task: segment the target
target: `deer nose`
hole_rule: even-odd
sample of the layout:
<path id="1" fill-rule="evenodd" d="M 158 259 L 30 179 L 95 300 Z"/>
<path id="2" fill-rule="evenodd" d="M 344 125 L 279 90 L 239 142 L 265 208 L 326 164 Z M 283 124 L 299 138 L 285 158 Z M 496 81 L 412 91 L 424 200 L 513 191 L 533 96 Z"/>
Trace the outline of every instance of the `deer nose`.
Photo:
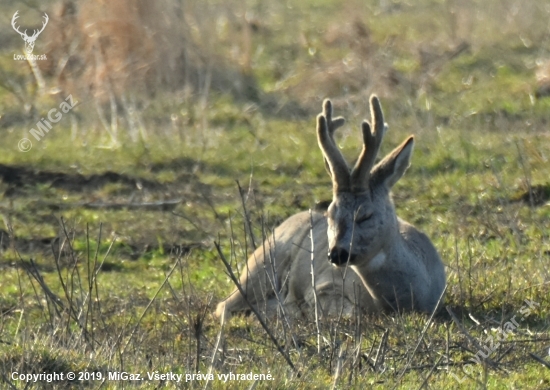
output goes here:
<path id="1" fill-rule="evenodd" d="M 353 259 L 353 255 L 350 256 L 349 252 L 347 250 L 334 247 L 336 248 L 331 249 L 328 254 L 328 259 L 332 264 L 337 265 L 342 265 Z"/>

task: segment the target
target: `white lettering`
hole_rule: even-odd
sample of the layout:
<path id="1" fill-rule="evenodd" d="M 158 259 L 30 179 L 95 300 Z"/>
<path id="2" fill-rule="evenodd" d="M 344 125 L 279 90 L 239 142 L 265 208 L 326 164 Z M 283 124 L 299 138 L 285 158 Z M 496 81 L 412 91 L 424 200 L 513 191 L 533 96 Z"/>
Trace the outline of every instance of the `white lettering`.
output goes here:
<path id="1" fill-rule="evenodd" d="M 50 121 L 51 122 L 56 123 L 60 121 L 62 117 L 62 114 L 58 112 L 56 108 L 52 108 L 48 113 L 48 115 L 47 116 Z M 55 118 L 52 118 L 52 113 L 56 113 Z"/>

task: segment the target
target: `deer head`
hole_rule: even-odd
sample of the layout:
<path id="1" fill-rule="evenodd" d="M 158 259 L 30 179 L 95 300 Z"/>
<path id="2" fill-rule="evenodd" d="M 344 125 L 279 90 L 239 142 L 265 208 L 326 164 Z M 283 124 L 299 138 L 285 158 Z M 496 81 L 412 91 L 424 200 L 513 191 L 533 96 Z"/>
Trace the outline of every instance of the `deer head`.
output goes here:
<path id="1" fill-rule="evenodd" d="M 19 31 L 19 29 L 16 25 L 16 19 L 19 18 L 18 11 L 12 16 L 11 24 L 13 29 L 19 33 L 22 37 L 25 42 L 25 50 L 28 54 L 32 54 L 34 48 L 35 42 L 39 34 L 43 31 L 49 20 L 48 15 L 45 13 L 43 17 L 45 19 L 42 26 L 40 30 L 35 29 L 32 36 L 29 36 L 26 34 L 27 30 L 23 32 Z"/>
<path id="2" fill-rule="evenodd" d="M 370 99 L 371 123 L 365 120 L 362 124 L 363 148 L 354 166 L 350 168 L 334 141 L 333 132 L 344 123 L 344 118 L 332 118 L 332 103 L 327 99 L 323 104 L 323 111 L 317 118 L 317 133 L 319 145 L 324 157 L 327 170 L 332 179 L 333 189 L 333 199 L 327 211 L 328 229 L 328 260 L 336 266 L 354 265 L 360 262 L 369 262 L 382 251 L 387 250 L 396 234 L 398 234 L 397 219 L 390 196 L 390 189 L 402 176 L 408 167 L 413 148 L 414 140 L 412 135 L 375 166 L 375 162 L 383 136 L 387 129 L 378 97 L 373 95 Z"/>

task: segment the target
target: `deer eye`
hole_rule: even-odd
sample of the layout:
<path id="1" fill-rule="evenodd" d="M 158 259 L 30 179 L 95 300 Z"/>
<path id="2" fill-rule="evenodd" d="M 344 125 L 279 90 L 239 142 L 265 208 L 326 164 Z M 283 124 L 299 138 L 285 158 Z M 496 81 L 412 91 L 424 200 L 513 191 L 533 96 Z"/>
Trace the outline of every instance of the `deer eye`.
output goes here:
<path id="1" fill-rule="evenodd" d="M 369 213 L 371 214 L 365 214 L 357 218 L 355 221 L 356 224 L 360 224 L 368 220 L 372 217 L 373 213 Z"/>

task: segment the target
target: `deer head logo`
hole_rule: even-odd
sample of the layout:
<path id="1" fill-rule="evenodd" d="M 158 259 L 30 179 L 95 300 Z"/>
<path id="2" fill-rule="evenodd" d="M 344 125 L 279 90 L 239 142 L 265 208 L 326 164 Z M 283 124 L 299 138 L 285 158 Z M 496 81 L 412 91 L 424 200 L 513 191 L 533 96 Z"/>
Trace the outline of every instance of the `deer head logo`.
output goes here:
<path id="1" fill-rule="evenodd" d="M 43 31 L 49 20 L 48 14 L 44 14 L 44 21 L 41 30 L 34 30 L 34 31 L 31 37 L 26 34 L 27 30 L 23 32 L 19 31 L 19 29 L 16 25 L 16 19 L 19 18 L 18 11 L 12 16 L 11 24 L 13 29 L 19 33 L 25 42 L 25 50 L 28 54 L 32 54 L 34 48 L 35 42 L 39 34 Z"/>

